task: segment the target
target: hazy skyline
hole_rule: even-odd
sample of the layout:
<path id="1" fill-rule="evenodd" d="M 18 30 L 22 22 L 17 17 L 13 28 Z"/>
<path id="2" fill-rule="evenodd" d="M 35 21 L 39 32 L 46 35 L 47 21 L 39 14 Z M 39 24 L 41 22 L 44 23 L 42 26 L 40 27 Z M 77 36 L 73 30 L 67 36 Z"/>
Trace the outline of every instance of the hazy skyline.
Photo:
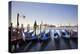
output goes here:
<path id="1" fill-rule="evenodd" d="M 66 25 L 70 24 L 71 25 L 76 25 L 78 22 L 78 6 L 76 5 L 70 5 L 60 4 L 56 4 L 42 3 L 35 3 L 25 2 L 21 2 L 13 1 L 12 4 L 12 10 L 11 14 L 12 12 L 11 19 L 13 20 L 11 20 L 14 26 L 16 25 L 17 17 L 17 13 L 21 14 L 20 15 L 20 17 L 19 21 L 20 25 L 23 24 L 25 25 L 23 26 L 27 26 L 27 24 L 33 25 L 35 20 L 37 21 L 37 24 L 40 24 L 42 20 L 44 24 L 52 24 L 57 26 L 59 24 Z M 27 17 L 24 19 L 23 19 L 22 15 L 23 17 L 23 15 Z"/>

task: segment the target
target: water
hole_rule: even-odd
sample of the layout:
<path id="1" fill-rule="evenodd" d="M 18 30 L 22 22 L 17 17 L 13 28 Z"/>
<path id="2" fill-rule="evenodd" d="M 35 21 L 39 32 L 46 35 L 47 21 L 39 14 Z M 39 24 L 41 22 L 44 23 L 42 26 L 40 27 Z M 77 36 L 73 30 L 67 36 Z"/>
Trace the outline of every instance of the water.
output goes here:
<path id="1" fill-rule="evenodd" d="M 25 45 L 21 45 L 17 50 L 16 48 L 16 52 L 23 52 L 36 51 L 41 51 L 54 50 L 58 50 L 71 49 L 77 49 L 78 48 L 78 44 L 74 42 L 75 41 L 71 39 L 69 40 L 65 40 L 67 39 L 60 38 L 59 40 L 53 39 L 55 40 L 49 40 L 40 42 L 38 41 L 33 42 L 35 41 L 30 41 L 28 44 L 27 41 Z M 75 40 L 77 40 L 76 38 Z M 23 46 L 25 47 L 22 47 Z M 15 51 L 14 50 L 14 52 L 15 52 Z"/>
<path id="2" fill-rule="evenodd" d="M 17 51 L 15 52 L 21 52 L 34 51 L 40 51 L 53 50 L 57 50 L 70 49 L 77 49 L 78 47 L 77 39 L 72 39 L 68 40 L 70 39 L 65 39 L 61 38 L 57 40 L 58 39 L 54 39 L 54 34 L 56 31 L 59 35 L 60 36 L 61 36 L 60 31 L 61 30 L 65 31 L 63 30 L 65 29 L 69 29 L 67 30 L 73 29 L 71 30 L 77 31 L 77 28 L 73 27 L 71 28 L 47 28 L 45 31 L 45 33 L 49 32 L 50 30 L 51 38 L 50 40 L 42 41 L 41 42 L 37 40 L 38 41 L 28 41 L 30 42 L 24 41 L 26 42 L 17 48 L 19 49 L 17 49 L 13 52 Z M 36 31 L 37 35 L 40 34 L 40 30 L 41 29 L 37 29 Z M 42 32 L 45 30 L 43 29 L 41 31 Z M 25 33 L 27 31 L 25 28 Z M 33 30 L 30 30 L 31 33 Z M 14 49 L 14 46 L 13 47 Z M 12 48 L 12 50 L 13 50 L 13 49 Z"/>

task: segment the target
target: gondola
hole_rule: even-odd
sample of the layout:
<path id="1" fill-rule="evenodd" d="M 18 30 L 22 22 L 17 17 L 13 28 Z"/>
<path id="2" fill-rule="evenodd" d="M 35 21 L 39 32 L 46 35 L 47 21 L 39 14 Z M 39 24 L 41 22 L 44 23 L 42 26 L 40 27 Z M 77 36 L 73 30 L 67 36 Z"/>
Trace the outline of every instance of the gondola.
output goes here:
<path id="1" fill-rule="evenodd" d="M 38 38 L 34 35 L 34 31 L 28 31 L 30 32 L 26 31 L 28 32 L 24 32 L 25 36 L 25 40 L 29 41 L 36 40 Z"/>
<path id="2" fill-rule="evenodd" d="M 56 29 L 58 30 L 54 30 L 54 39 L 59 39 L 61 36 L 60 30 Z"/>
<path id="3" fill-rule="evenodd" d="M 69 31 L 65 30 L 61 30 L 61 34 L 62 38 L 70 38 L 70 36 Z"/>
<path id="4" fill-rule="evenodd" d="M 40 35 L 41 35 L 39 40 L 42 41 L 49 40 L 50 38 L 50 32 L 44 33 L 46 32 L 41 32 Z"/>
<path id="5" fill-rule="evenodd" d="M 54 39 L 59 39 L 59 34 L 56 32 L 54 32 Z"/>
<path id="6" fill-rule="evenodd" d="M 74 39 L 78 38 L 78 31 L 76 30 L 72 30 L 70 33 L 71 37 L 70 35 L 70 38 Z"/>

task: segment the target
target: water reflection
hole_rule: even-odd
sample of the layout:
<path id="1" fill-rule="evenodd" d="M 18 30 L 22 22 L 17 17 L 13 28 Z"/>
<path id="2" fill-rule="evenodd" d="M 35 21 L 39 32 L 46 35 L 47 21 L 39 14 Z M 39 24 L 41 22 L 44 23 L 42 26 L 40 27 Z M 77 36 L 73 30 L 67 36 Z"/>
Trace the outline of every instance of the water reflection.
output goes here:
<path id="1" fill-rule="evenodd" d="M 56 50 L 59 50 L 60 48 L 60 39 L 54 39 L 54 43 L 55 43 Z"/>
<path id="2" fill-rule="evenodd" d="M 65 43 L 66 47 L 69 47 L 66 49 L 70 49 L 71 48 L 70 39 L 68 38 L 63 38 L 63 40 Z"/>
<path id="3" fill-rule="evenodd" d="M 46 48 L 44 47 L 48 47 L 47 46 L 50 41 L 51 40 L 45 40 L 47 41 L 43 41 L 40 47 L 40 51 L 42 51 Z"/>
<path id="4" fill-rule="evenodd" d="M 35 41 L 31 41 L 29 45 L 24 48 L 24 51 L 30 51 L 30 49 L 36 45 L 36 42 Z"/>

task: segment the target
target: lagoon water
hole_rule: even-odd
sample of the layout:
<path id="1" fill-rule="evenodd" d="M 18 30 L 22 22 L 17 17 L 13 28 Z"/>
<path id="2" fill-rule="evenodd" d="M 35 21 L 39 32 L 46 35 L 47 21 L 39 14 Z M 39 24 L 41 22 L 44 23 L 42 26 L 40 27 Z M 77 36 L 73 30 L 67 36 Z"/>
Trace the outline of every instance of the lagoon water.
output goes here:
<path id="1" fill-rule="evenodd" d="M 58 50 L 71 49 L 77 49 L 78 47 L 78 43 L 77 39 L 67 39 L 61 38 L 57 40 L 58 39 L 54 39 L 54 35 L 53 35 L 55 31 L 55 30 L 60 34 L 59 32 L 60 30 L 69 29 L 69 30 L 72 29 L 75 31 L 77 31 L 78 28 L 76 27 L 74 27 L 70 28 L 47 28 L 45 31 L 46 34 L 47 32 L 51 31 L 51 39 L 49 40 L 39 42 L 41 41 L 31 41 L 27 42 L 27 41 L 23 44 L 20 46 L 18 46 L 20 47 L 13 52 L 23 52 L 36 51 L 41 51 L 54 50 Z M 37 35 L 40 34 L 40 31 L 38 28 L 36 31 Z M 43 29 L 41 31 L 42 32 L 45 30 Z M 31 33 L 33 30 L 30 30 Z M 25 31 L 27 31 L 26 29 Z"/>

